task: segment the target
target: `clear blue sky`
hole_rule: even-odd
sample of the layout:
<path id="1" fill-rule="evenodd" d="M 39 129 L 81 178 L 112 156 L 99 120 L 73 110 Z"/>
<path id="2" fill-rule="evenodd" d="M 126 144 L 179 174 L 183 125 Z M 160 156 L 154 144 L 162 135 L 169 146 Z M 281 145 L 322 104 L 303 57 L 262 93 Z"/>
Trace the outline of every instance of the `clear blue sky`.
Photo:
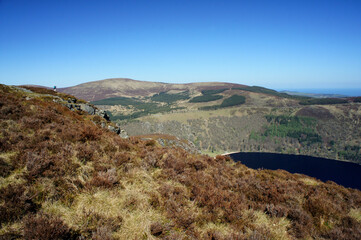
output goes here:
<path id="1" fill-rule="evenodd" d="M 263 86 L 271 88 L 361 88 L 361 1 L 340 0 L 258 1 L 244 1 L 150 0 L 139 1 L 135 0 L 120 1 L 92 0 L 0 0 L 0 82 L 7 84 L 33 84 L 63 87 L 106 78 L 125 77 L 140 80 L 178 83 L 202 81 L 221 81 Z"/>

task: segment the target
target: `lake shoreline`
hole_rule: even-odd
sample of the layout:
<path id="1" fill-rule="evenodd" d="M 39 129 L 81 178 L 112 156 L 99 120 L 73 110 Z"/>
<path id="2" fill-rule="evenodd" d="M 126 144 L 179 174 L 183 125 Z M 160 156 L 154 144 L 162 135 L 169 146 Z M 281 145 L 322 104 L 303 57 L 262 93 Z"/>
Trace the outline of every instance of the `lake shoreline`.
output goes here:
<path id="1" fill-rule="evenodd" d="M 330 180 L 346 187 L 349 187 L 361 190 L 361 165 L 357 163 L 346 161 L 342 161 L 331 159 L 310 156 L 289 154 L 254 152 L 237 152 L 237 153 L 227 155 L 236 162 L 240 162 L 250 168 L 255 169 L 268 169 L 273 170 L 282 169 L 292 173 L 299 173 L 313 177 L 325 182 Z"/>
<path id="2" fill-rule="evenodd" d="M 228 156 L 233 154 L 242 153 L 258 153 L 263 154 L 261 153 L 270 154 L 274 154 L 287 155 L 296 156 L 309 157 L 325 159 L 330 160 L 344 162 L 353 163 L 361 166 L 361 163 L 354 162 L 349 160 L 341 159 L 326 158 L 324 157 L 310 155 L 298 154 L 279 153 L 277 152 L 247 152 L 235 151 L 233 152 L 227 152 L 220 155 L 223 156 Z"/>

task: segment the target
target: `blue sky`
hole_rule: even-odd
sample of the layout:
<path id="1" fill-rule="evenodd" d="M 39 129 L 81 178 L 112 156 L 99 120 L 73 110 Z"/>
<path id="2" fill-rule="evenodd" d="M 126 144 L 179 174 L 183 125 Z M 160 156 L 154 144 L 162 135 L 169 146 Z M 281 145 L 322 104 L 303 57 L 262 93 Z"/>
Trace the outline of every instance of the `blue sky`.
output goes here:
<path id="1" fill-rule="evenodd" d="M 140 80 L 179 83 L 205 81 L 220 81 L 262 86 L 276 89 L 315 88 L 361 88 L 361 1 L 340 0 L 260 1 L 243 1 L 151 0 L 138 1 L 76 0 L 0 0 L 0 82 L 7 84 L 32 84 L 63 87 L 106 78 L 126 77 Z"/>

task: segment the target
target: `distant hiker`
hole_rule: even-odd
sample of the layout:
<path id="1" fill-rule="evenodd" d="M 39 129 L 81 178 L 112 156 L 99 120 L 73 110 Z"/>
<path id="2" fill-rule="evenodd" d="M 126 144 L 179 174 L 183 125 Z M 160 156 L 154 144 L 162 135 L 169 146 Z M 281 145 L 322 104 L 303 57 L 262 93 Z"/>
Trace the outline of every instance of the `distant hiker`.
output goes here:
<path id="1" fill-rule="evenodd" d="M 58 91 L 56 89 L 56 86 L 54 86 L 54 91 Z"/>

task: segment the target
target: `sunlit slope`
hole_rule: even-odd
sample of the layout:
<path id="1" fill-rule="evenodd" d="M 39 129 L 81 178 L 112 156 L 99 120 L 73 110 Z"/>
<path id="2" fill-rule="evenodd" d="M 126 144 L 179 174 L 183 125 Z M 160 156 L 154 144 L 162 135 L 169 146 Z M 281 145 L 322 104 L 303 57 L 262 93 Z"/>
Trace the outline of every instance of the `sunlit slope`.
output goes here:
<path id="1" fill-rule="evenodd" d="M 104 120 L 81 111 L 70 111 L 59 99 L 68 96 L 50 92 L 36 93 L 0 85 L 0 220 L 1 224 L 0 235 L 2 239 L 264 239 L 361 239 L 361 191 L 348 189 L 330 182 L 325 183 L 303 175 L 291 174 L 284 171 L 252 170 L 225 157 L 212 158 L 204 155 L 192 154 L 181 148 L 163 147 L 155 140 L 142 140 L 138 138 L 124 139 L 102 127 Z M 53 101 L 58 98 L 59 104 Z"/>
<path id="2" fill-rule="evenodd" d="M 125 78 L 114 78 L 112 79 L 108 79 L 84 83 L 76 86 L 59 89 L 61 91 L 89 101 L 93 101 L 113 97 L 144 97 L 168 91 L 199 91 L 207 89 L 227 88 L 236 87 L 244 87 L 244 85 L 238 84 L 218 82 L 191 83 L 189 84 L 173 84 L 157 82 L 142 81 Z"/>

